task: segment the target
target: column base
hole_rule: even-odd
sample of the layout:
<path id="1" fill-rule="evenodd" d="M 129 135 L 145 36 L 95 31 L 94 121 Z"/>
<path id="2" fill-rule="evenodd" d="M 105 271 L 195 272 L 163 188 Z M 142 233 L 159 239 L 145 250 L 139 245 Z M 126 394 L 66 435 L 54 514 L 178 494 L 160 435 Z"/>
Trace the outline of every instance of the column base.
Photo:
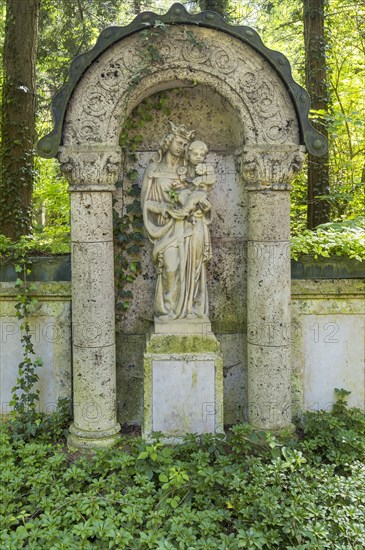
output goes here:
<path id="1" fill-rule="evenodd" d="M 107 430 L 93 431 L 87 431 L 76 428 L 72 423 L 69 430 L 70 432 L 67 439 L 67 445 L 69 450 L 73 451 L 86 449 L 95 450 L 102 448 L 107 448 L 113 446 L 118 442 L 120 435 L 120 425 L 116 424 L 113 428 Z"/>
<path id="2" fill-rule="evenodd" d="M 281 437 L 290 436 L 294 434 L 296 430 L 296 426 L 292 423 L 289 424 L 284 426 L 278 427 L 263 427 L 257 426 L 251 423 L 250 424 L 251 428 L 256 432 L 269 432 L 273 435 L 277 437 Z"/>

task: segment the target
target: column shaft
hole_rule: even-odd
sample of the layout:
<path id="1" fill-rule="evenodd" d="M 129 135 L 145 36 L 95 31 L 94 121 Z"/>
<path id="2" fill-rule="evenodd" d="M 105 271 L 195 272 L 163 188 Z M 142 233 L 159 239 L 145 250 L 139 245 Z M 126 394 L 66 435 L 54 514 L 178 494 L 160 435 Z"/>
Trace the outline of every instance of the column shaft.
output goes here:
<path id="1" fill-rule="evenodd" d="M 291 425 L 291 394 L 290 379 L 291 375 L 290 336 L 290 197 L 290 192 L 269 190 L 249 190 L 248 219 L 248 263 L 247 306 L 248 328 L 247 332 L 248 350 L 248 417 L 251 424 L 261 429 L 280 429 Z"/>
<path id="2" fill-rule="evenodd" d="M 90 447 L 107 446 L 112 443 L 120 429 L 116 418 L 115 328 L 114 285 L 114 262 L 112 212 L 112 195 L 110 191 L 91 190 L 71 191 L 72 285 L 73 359 L 74 421 L 70 429 L 69 447 Z"/>

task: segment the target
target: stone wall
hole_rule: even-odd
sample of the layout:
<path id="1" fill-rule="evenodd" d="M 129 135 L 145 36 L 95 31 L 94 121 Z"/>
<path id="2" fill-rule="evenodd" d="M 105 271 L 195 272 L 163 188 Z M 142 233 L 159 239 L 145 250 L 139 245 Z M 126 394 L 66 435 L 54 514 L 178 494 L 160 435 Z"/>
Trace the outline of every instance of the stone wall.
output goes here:
<path id="1" fill-rule="evenodd" d="M 364 387 L 365 383 L 364 372 L 365 322 L 365 280 L 298 280 L 292 282 L 292 353 L 293 395 L 294 404 L 297 410 L 308 410 L 330 409 L 334 399 L 334 387 L 350 390 L 349 405 L 364 409 L 365 400 Z"/>
<path id="2" fill-rule="evenodd" d="M 40 407 L 43 411 L 52 412 L 56 407 L 58 399 L 71 396 L 71 300 L 70 296 L 71 286 L 69 282 L 35 282 L 33 294 L 37 299 L 37 303 L 32 306 L 32 312 L 30 323 L 35 352 L 42 359 L 44 364 L 38 371 L 39 375 Z M 9 410 L 9 404 L 11 397 L 11 391 L 16 382 L 18 364 L 22 361 L 22 357 L 20 321 L 16 317 L 16 306 L 18 290 L 13 282 L 0 282 L 0 373 L 1 413 L 6 414 Z"/>
<path id="3" fill-rule="evenodd" d="M 344 388 L 351 391 L 349 403 L 365 410 L 364 336 L 365 302 L 365 286 L 362 280 L 331 279 L 327 280 L 292 280 L 292 345 L 293 401 L 295 413 L 307 409 L 329 409 L 334 399 L 333 388 Z M 41 409 L 49 411 L 54 408 L 58 398 L 70 395 L 71 391 L 71 286 L 69 282 L 37 282 L 35 293 L 38 300 L 32 315 L 32 327 L 36 352 L 44 360 L 44 366 L 39 369 Z M 226 319 L 222 310 L 220 324 L 216 324 L 217 335 L 221 343 L 224 361 L 224 381 L 225 423 L 233 423 L 244 419 L 247 387 L 245 353 L 245 327 L 243 323 L 233 324 L 229 312 Z M 117 385 L 119 420 L 122 424 L 141 422 L 143 405 L 143 353 L 145 345 L 145 334 L 140 332 L 118 335 Z M 0 362 L 1 412 L 8 413 L 12 387 L 16 381 L 18 364 L 22 358 L 19 323 L 15 317 L 16 291 L 14 283 L 3 281 L 0 285 Z"/>

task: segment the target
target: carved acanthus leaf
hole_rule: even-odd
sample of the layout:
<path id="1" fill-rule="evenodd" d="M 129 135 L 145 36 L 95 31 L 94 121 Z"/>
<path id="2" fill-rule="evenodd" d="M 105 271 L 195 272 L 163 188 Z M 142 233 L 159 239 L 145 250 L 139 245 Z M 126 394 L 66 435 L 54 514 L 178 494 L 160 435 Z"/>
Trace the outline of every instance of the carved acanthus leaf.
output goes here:
<path id="1" fill-rule="evenodd" d="M 83 186 L 90 187 L 100 185 L 109 186 L 113 186 L 117 179 L 121 164 L 121 156 L 120 149 L 115 147 L 101 150 L 78 150 L 74 148 L 61 147 L 58 157 L 61 164 L 61 168 L 71 185 Z"/>
<path id="2" fill-rule="evenodd" d="M 267 189 L 280 190 L 290 190 L 292 181 L 297 174 L 301 171 L 305 154 L 304 147 L 298 146 L 299 147 L 283 148 L 276 150 L 268 149 L 264 147 L 246 147 L 243 152 L 242 163 L 242 176 L 248 190 L 263 190 Z"/>

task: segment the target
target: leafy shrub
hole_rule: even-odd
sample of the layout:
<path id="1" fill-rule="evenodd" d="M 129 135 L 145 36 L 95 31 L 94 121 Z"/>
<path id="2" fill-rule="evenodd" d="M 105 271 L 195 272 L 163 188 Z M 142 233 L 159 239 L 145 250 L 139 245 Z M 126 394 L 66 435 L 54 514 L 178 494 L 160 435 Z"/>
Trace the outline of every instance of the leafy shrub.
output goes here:
<path id="1" fill-rule="evenodd" d="M 347 409 L 347 396 L 351 393 L 341 389 L 336 389 L 335 392 L 337 399 L 333 407 L 332 415 L 322 411 L 305 413 L 301 421 L 301 428 L 305 437 L 299 447 L 310 456 L 310 460 L 315 463 L 325 462 L 335 465 L 336 470 L 345 472 L 351 468 L 351 464 L 357 460 L 365 461 L 365 414 L 360 410 L 355 408 L 351 409 Z"/>
<path id="2" fill-rule="evenodd" d="M 265 432 L 256 433 L 249 425 L 235 426 L 225 440 L 224 436 L 187 437 L 181 446 L 169 447 L 156 440 L 144 442 L 139 438 L 122 438 L 117 447 L 86 455 L 69 454 L 60 446 L 38 438 L 28 442 L 11 438 L 11 423 L 0 426 L 0 458 L 2 462 L 0 482 L 3 489 L 0 502 L 0 548 L 16 548 L 62 550 L 105 548 L 148 549 L 274 549 L 301 549 L 350 548 L 361 550 L 365 545 L 365 522 L 364 413 L 345 408 L 346 392 L 341 390 L 333 413 L 309 413 L 302 419 L 300 440 L 296 441 L 289 433 L 280 438 Z M 333 453 L 341 445 L 340 454 Z"/>
<path id="3" fill-rule="evenodd" d="M 293 259 L 298 259 L 301 254 L 312 254 L 314 258 L 336 256 L 344 256 L 361 261 L 365 258 L 365 218 L 357 218 L 339 223 L 329 223 L 318 226 L 315 231 L 306 230 L 297 235 L 293 236 L 291 240 L 291 254 Z"/>
<path id="4" fill-rule="evenodd" d="M 17 258 L 23 256 L 50 254 L 66 254 L 70 252 L 70 227 L 62 226 L 60 227 L 46 227 L 40 232 L 36 232 L 32 235 L 22 236 L 17 242 L 13 242 L 5 236 L 0 233 L 0 258 L 6 262 Z"/>

